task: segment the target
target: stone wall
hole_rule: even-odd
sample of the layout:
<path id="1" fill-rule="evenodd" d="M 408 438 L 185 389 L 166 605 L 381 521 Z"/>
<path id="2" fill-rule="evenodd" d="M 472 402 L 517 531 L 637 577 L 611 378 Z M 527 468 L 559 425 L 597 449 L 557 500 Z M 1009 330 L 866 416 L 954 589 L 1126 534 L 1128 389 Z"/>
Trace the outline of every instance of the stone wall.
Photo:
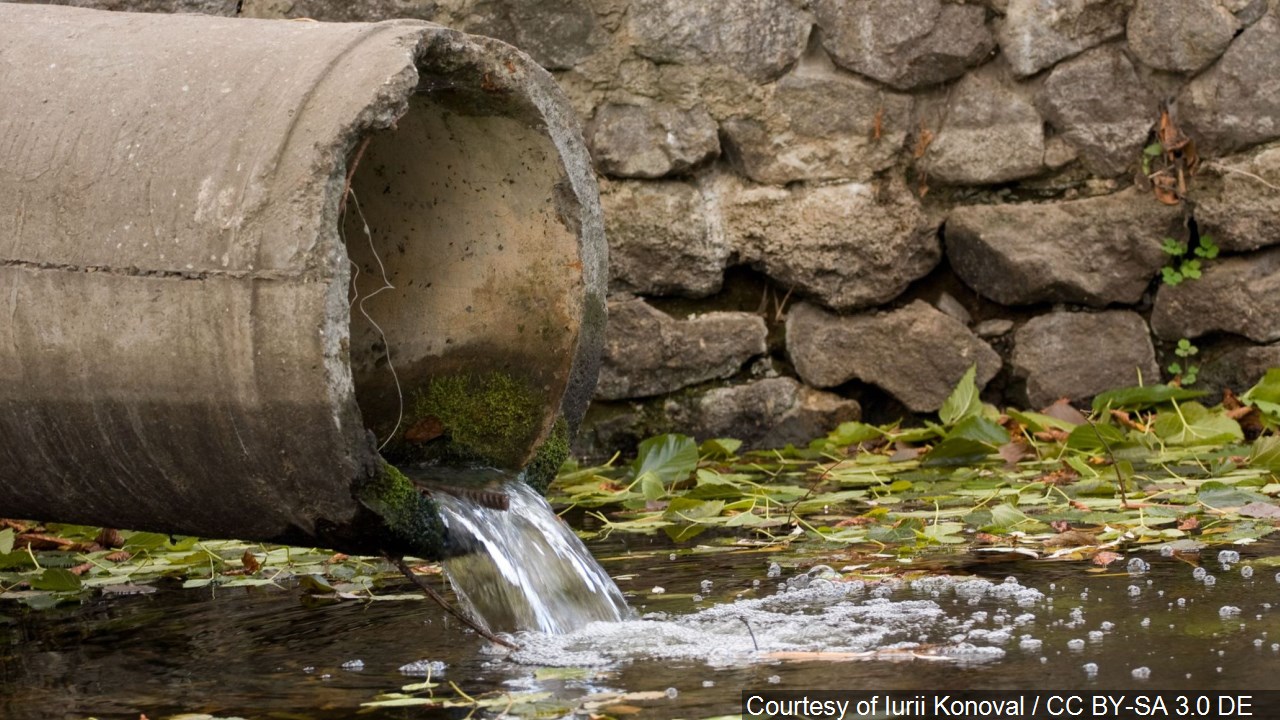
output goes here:
<path id="1" fill-rule="evenodd" d="M 958 378 L 974 363 L 988 400 L 1040 407 L 1062 396 L 1081 400 L 1105 388 L 1166 379 L 1178 339 L 1198 345 L 1199 387 L 1242 389 L 1280 360 L 1280 18 L 1275 0 L 676 0 L 179 0 L 79 0 L 79 5 L 327 20 L 426 19 L 513 42 L 555 73 L 580 114 L 600 177 L 611 248 L 612 315 L 598 397 L 580 439 L 581 452 L 611 452 L 653 432 L 676 429 L 703 436 L 732 435 L 762 446 L 803 441 L 841 420 L 935 411 Z M 1169 237 L 1201 264 L 1200 276 L 1169 285 L 1166 268 L 1182 264 L 1161 247 Z"/>

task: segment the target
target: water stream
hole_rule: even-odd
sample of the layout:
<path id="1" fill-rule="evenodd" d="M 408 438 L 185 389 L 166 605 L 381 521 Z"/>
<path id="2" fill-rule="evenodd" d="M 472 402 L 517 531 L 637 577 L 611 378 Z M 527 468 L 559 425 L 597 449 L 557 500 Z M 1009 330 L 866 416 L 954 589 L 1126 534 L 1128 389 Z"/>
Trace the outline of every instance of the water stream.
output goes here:
<path id="1" fill-rule="evenodd" d="M 595 621 L 620 621 L 630 613 L 621 592 L 569 526 L 560 520 L 544 498 L 518 478 L 487 485 L 486 492 L 505 494 L 508 506 L 505 510 L 478 503 L 464 494 L 436 493 L 436 498 L 449 531 L 462 544 L 471 546 L 473 551 L 444 561 L 443 569 L 463 608 L 493 631 L 508 632 L 527 630 L 551 634 L 569 633 Z"/>

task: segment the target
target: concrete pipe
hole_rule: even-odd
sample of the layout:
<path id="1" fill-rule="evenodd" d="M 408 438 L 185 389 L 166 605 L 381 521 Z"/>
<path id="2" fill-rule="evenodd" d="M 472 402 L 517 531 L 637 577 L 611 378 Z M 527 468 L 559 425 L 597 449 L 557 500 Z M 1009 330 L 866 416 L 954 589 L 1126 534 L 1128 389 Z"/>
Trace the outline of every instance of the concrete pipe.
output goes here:
<path id="1" fill-rule="evenodd" d="M 507 44 L 416 21 L 347 24 L 134 14 L 0 3 L 0 384 L 0 515 L 433 557 L 448 551 L 434 504 L 388 464 L 446 459 L 553 474 L 594 387 L 604 322 L 605 245 L 595 183 L 573 114 L 549 74 Z"/>

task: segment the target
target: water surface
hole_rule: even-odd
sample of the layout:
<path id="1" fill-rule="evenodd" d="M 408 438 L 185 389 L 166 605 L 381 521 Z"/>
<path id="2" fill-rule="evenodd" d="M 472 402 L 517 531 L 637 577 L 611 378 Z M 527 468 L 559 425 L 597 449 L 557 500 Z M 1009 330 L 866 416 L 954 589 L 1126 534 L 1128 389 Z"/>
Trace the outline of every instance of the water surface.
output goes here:
<path id="1" fill-rule="evenodd" d="M 1280 619 L 1272 605 L 1280 596 L 1274 569 L 1258 565 L 1247 579 L 1241 571 L 1261 552 L 1242 547 L 1243 562 L 1223 569 L 1214 548 L 1196 556 L 1167 557 L 1144 552 L 1150 571 L 1133 577 L 1123 567 L 1094 573 L 1086 564 L 987 560 L 962 555 L 949 561 L 961 581 L 838 583 L 801 568 L 782 568 L 775 578 L 761 550 L 674 546 L 663 538 L 616 538 L 589 544 L 639 615 L 631 620 L 592 623 L 571 634 L 519 633 L 520 653 L 499 652 L 425 601 L 342 602 L 309 598 L 293 587 L 184 590 L 169 586 L 152 595 L 102 598 L 77 606 L 37 612 L 0 604 L 0 718 L 161 718 L 183 711 L 258 718 L 346 718 L 380 694 L 423 679 L 400 671 L 415 660 L 443 662 L 445 678 L 471 694 L 494 690 L 548 690 L 551 706 L 576 707 L 584 696 L 612 692 L 650 693 L 625 702 L 639 718 L 704 717 L 736 713 L 743 686 L 849 689 L 1262 689 L 1274 686 L 1274 668 L 1280 660 Z M 370 718 L 465 718 L 466 709 L 375 709 Z M 1192 575 L 1198 564 L 1215 577 L 1211 586 Z M 383 592 L 411 592 L 408 582 L 396 580 Z M 556 664 L 587 668 L 574 674 L 546 669 Z M 824 560 L 838 571 L 838 555 Z"/>

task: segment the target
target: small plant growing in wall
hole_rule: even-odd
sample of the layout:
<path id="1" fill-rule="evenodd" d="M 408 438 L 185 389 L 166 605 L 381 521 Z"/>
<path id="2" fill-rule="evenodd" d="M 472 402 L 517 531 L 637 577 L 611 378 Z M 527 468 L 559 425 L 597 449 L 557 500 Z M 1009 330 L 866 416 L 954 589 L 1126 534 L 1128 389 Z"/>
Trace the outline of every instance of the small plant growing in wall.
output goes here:
<path id="1" fill-rule="evenodd" d="M 1183 387 L 1195 384 L 1200 367 L 1190 362 L 1191 358 L 1198 354 L 1199 350 L 1188 338 L 1180 338 L 1173 353 L 1181 359 L 1170 364 L 1167 369 Z"/>
<path id="2" fill-rule="evenodd" d="M 1211 235 L 1200 235 L 1193 250 L 1186 244 L 1172 238 L 1165 238 L 1161 246 L 1163 251 L 1172 257 L 1170 264 L 1162 268 L 1162 279 L 1165 284 L 1175 286 L 1188 279 L 1198 279 L 1201 275 L 1202 265 L 1200 260 L 1210 260 L 1216 258 L 1220 249 L 1214 242 Z"/>

